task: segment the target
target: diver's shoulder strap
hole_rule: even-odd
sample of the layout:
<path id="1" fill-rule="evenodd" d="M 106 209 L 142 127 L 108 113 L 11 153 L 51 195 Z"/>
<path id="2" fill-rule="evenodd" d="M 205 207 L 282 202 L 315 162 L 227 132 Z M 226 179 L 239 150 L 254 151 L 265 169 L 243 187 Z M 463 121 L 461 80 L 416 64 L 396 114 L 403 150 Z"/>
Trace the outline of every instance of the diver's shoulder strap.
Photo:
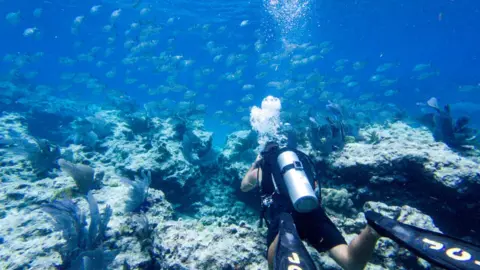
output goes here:
<path id="1" fill-rule="evenodd" d="M 375 229 L 381 235 L 389 238 L 406 248 L 418 256 L 438 266 L 448 269 L 480 269 L 480 247 L 466 241 L 439 233 L 404 224 L 369 210 L 365 215 L 369 225 Z"/>
<path id="2" fill-rule="evenodd" d="M 274 270 L 312 270 L 317 269 L 313 261 L 298 234 L 295 227 L 293 219 L 290 214 L 284 212 L 279 215 L 279 238 L 277 247 L 275 252 L 274 263 Z"/>

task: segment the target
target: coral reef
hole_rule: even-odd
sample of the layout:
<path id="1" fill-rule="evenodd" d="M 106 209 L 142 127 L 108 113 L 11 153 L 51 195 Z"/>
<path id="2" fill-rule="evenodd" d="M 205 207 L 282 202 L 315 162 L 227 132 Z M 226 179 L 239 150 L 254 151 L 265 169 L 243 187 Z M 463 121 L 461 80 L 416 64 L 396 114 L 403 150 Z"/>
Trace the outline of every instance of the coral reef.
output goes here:
<path id="1" fill-rule="evenodd" d="M 255 134 L 253 132 L 246 130 L 231 133 L 227 138 L 226 143 L 219 157 L 219 162 L 223 172 L 226 174 L 225 179 L 232 183 L 238 183 L 242 179 L 245 172 L 247 171 L 251 164 L 255 159 L 257 155 L 254 150 L 258 145 Z"/>
<path id="2" fill-rule="evenodd" d="M 466 231 L 473 230 L 480 222 L 477 217 L 478 202 L 476 195 L 480 189 L 480 164 L 477 159 L 466 156 L 462 156 L 441 142 L 436 142 L 431 133 L 425 128 L 413 128 L 402 122 L 398 122 L 385 126 L 373 126 L 360 131 L 360 136 L 366 136 L 375 131 L 382 139 L 377 145 L 361 142 L 347 144 L 343 150 L 332 154 L 329 158 L 326 167 L 325 175 L 330 178 L 334 184 L 346 187 L 349 191 L 358 190 L 357 194 L 359 201 L 372 200 L 377 200 L 381 201 L 389 198 L 390 203 L 397 204 L 405 202 L 414 207 L 422 207 L 423 211 L 435 216 L 440 220 L 449 220 L 460 214 L 466 216 L 473 217 L 470 223 L 455 224 L 447 221 L 442 225 L 452 231 Z M 463 203 L 458 205 L 460 198 Z"/>
<path id="3" fill-rule="evenodd" d="M 131 113 L 123 114 L 117 111 L 97 112 L 82 118 L 98 126 L 88 128 L 99 136 L 94 148 L 84 143 L 58 146 L 61 171 L 54 164 L 48 167 L 47 174 L 39 175 L 25 151 L 12 151 L 18 147 L 23 149 L 24 143 L 17 143 L 19 137 L 33 141 L 21 115 L 5 114 L 0 118 L 0 126 L 5 130 L 0 141 L 2 184 L 0 192 L 0 268 L 11 269 L 31 268 L 46 269 L 56 266 L 79 265 L 86 262 L 108 263 L 108 269 L 130 268 L 135 269 L 262 269 L 267 268 L 265 238 L 266 228 L 258 228 L 258 196 L 239 192 L 239 185 L 243 175 L 255 159 L 258 146 L 257 134 L 247 130 L 232 132 L 221 152 L 212 148 L 212 134 L 205 130 L 201 122 L 174 117 L 164 119 Z M 412 128 L 401 121 L 384 126 L 373 126 L 360 130 L 360 140 L 353 140 L 327 157 L 320 152 L 315 152 L 308 140 L 302 140 L 299 147 L 309 153 L 317 163 L 322 180 L 322 206 L 349 242 L 367 225 L 363 213 L 372 210 L 405 223 L 436 231 L 457 232 L 442 220 L 455 211 L 472 214 L 479 205 L 472 197 L 478 190 L 480 165 L 477 159 L 460 155 L 441 142 L 437 142 L 426 128 Z M 403 249 L 391 240 L 382 238 L 377 245 L 375 254 L 367 269 L 427 269 L 429 264 Z M 327 254 L 319 254 L 307 246 L 316 264 L 324 269 L 340 269 Z M 425 203 L 438 197 L 443 193 L 442 202 L 437 198 L 434 211 Z M 84 176 L 78 178 L 78 164 L 88 172 Z M 464 199 L 465 205 L 447 204 L 458 198 Z M 371 143 L 371 134 L 375 134 L 381 139 Z M 83 213 L 90 213 L 89 223 Z M 92 185 L 100 179 L 103 185 Z"/>
<path id="4" fill-rule="evenodd" d="M 160 263 L 163 269 L 267 269 L 267 264 L 265 256 L 265 239 L 258 233 L 257 229 L 245 223 L 233 224 L 229 222 L 221 222 L 220 220 L 208 226 L 203 224 L 202 220 L 184 220 L 173 222 L 167 222 L 158 233 L 158 237 L 154 244 L 154 252 L 158 252 L 163 259 Z"/>

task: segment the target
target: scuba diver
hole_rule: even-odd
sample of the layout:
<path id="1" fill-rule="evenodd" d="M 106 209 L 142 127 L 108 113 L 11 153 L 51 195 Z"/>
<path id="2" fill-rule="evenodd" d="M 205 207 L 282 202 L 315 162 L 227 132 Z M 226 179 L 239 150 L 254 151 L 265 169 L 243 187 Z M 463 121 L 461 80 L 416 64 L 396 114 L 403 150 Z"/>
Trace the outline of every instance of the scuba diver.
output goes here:
<path id="1" fill-rule="evenodd" d="M 293 147 L 280 148 L 279 144 L 275 142 L 268 142 L 241 182 L 241 191 L 247 192 L 259 186 L 262 200 L 261 225 L 265 218 L 268 227 L 267 240 L 267 254 L 269 269 L 282 270 L 306 270 L 317 269 L 302 241 L 305 240 L 320 252 L 329 251 L 330 256 L 344 269 L 363 269 L 371 257 L 377 241 L 381 236 L 390 238 L 416 255 L 435 265 L 448 269 L 480 269 L 480 246 L 454 237 L 404 224 L 392 219 L 371 211 L 365 213 L 367 224 L 358 236 L 351 241 L 349 246 L 339 231 L 320 206 L 321 199 L 319 182 L 315 175 L 314 165 L 307 155 Z"/>
<path id="2" fill-rule="evenodd" d="M 247 192 L 259 186 L 262 199 L 261 224 L 265 218 L 268 227 L 267 240 L 267 253 L 269 269 L 317 269 L 300 239 L 306 240 L 310 244 L 319 252 L 329 251 L 330 256 L 344 269 L 363 269 L 370 258 L 376 243 L 380 236 L 369 225 L 348 245 L 339 231 L 320 206 L 320 186 L 317 178 L 315 178 L 313 164 L 307 155 L 293 148 L 288 147 L 282 148 L 275 142 L 268 142 L 261 153 L 243 178 L 241 185 L 241 191 Z"/>

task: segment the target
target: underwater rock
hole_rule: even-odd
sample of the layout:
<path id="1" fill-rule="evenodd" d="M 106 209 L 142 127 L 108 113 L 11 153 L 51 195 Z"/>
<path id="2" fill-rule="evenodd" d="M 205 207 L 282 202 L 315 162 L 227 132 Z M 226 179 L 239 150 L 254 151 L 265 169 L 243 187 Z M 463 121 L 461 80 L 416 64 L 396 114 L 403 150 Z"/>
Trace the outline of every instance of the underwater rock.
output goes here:
<path id="1" fill-rule="evenodd" d="M 413 254 L 407 250 L 401 247 L 391 239 L 381 237 L 377 244 L 372 263 L 379 263 L 382 268 L 388 268 L 393 267 L 397 269 L 430 269 L 431 267 L 429 263 Z M 364 211 L 374 211 L 383 215 L 389 217 L 405 224 L 414 226 L 428 230 L 442 233 L 434 223 L 431 217 L 419 211 L 418 209 L 405 205 L 401 207 L 397 206 L 390 206 L 380 202 L 375 202 L 369 201 L 364 204 Z"/>
<path id="2" fill-rule="evenodd" d="M 124 116 L 126 120 L 130 129 L 131 129 L 134 134 L 137 134 L 148 133 L 149 130 L 151 125 L 151 120 L 147 115 L 146 113 L 140 112 L 135 112 L 135 113 Z"/>
<path id="3" fill-rule="evenodd" d="M 130 177 L 139 174 L 141 170 L 146 170 L 151 171 L 152 177 L 152 187 L 157 188 L 163 184 L 172 184 L 182 189 L 187 181 L 200 178 L 200 172 L 194 169 L 195 166 L 188 162 L 184 157 L 182 153 L 182 142 L 177 139 L 174 125 L 172 123 L 171 119 L 164 120 L 155 117 L 152 121 L 152 134 L 137 135 L 131 139 L 129 135 L 131 131 L 126 123 L 119 119 L 120 124 L 114 129 L 114 136 L 108 138 L 102 145 L 107 148 L 102 159 L 106 161 L 113 166 L 118 168 L 126 175 Z"/>
<path id="4" fill-rule="evenodd" d="M 0 132 L 2 138 L 2 142 L 0 145 L 0 156 L 1 160 L 0 171 L 0 182 L 8 182 L 28 180 L 29 181 L 34 181 L 38 178 L 33 171 L 32 164 L 28 161 L 26 152 L 21 148 L 23 147 L 22 138 L 28 138 L 28 132 L 24 117 L 22 115 L 15 113 L 3 113 L 0 117 Z"/>
<path id="5" fill-rule="evenodd" d="M 204 185 L 194 188 L 198 191 L 202 198 L 201 202 L 198 202 L 193 205 L 190 210 L 195 210 L 194 217 L 207 221 L 208 225 L 212 223 L 220 217 L 225 221 L 236 224 L 241 221 L 245 221 L 249 224 L 254 224 L 259 221 L 258 211 L 245 203 L 237 196 L 240 183 L 230 183 L 228 179 L 212 179 L 208 183 L 209 188 L 202 192 L 201 189 Z M 258 204 L 258 201 L 253 202 Z M 255 196 L 253 199 L 257 199 Z"/>
<path id="6" fill-rule="evenodd" d="M 232 183 L 238 183 L 238 187 L 240 185 L 240 181 L 253 162 L 255 161 L 256 155 L 255 150 L 258 146 L 256 134 L 249 130 L 244 130 L 235 132 L 228 135 L 226 143 L 219 157 L 219 163 L 222 169 L 225 173 L 227 177 L 224 177 Z"/>
<path id="7" fill-rule="evenodd" d="M 250 224 L 255 224 L 258 220 L 258 214 L 255 209 L 247 205 L 250 199 L 257 199 L 247 196 L 250 194 L 241 193 L 239 189 L 241 178 L 255 158 L 254 148 L 258 145 L 255 134 L 250 131 L 239 131 L 229 134 L 226 145 L 218 158 L 218 166 L 202 168 L 202 178 L 198 179 L 189 186 L 190 193 L 189 197 L 197 199 L 185 211 L 196 217 L 210 220 L 209 224 L 218 217 L 222 217 L 232 223 L 237 223 L 241 220 L 246 221 Z M 258 202 L 252 202 L 252 205 L 257 206 Z"/>
<path id="8" fill-rule="evenodd" d="M 322 205 L 326 210 L 327 212 L 331 212 L 337 214 L 351 214 L 353 209 L 353 203 L 351 199 L 352 195 L 345 189 L 338 190 L 330 188 L 322 188 L 321 191 Z"/>
<path id="9" fill-rule="evenodd" d="M 178 137 L 175 126 L 170 120 L 156 118 L 151 121 L 151 132 L 133 132 L 125 121 L 119 116 L 115 120 L 111 136 L 99 139 L 98 145 L 102 145 L 98 152 L 88 152 L 85 147 L 72 145 L 62 151 L 71 150 L 70 162 L 90 164 L 104 174 L 102 187 L 93 191 L 101 213 L 106 205 L 112 205 L 113 214 L 105 234 L 104 248 L 119 252 L 108 268 L 118 269 L 126 265 L 132 269 L 154 267 L 162 269 L 266 269 L 265 246 L 265 228 L 259 229 L 254 226 L 259 217 L 255 209 L 239 198 L 238 189 L 242 176 L 256 157 L 255 150 L 258 146 L 255 134 L 248 130 L 235 132 L 230 135 L 219 159 L 219 166 L 212 170 L 194 165 L 184 157 L 182 138 Z M 55 250 L 66 242 L 60 232 L 54 230 L 43 211 L 32 211 L 31 205 L 40 205 L 62 195 L 75 196 L 70 190 L 76 186 L 70 178 L 52 169 L 53 178 L 38 179 L 34 182 L 13 178 L 1 184 L 4 188 L 0 191 L 0 235 L 4 240 L 0 254 L 5 260 L 0 262 L 0 268 L 28 268 L 47 269 L 53 265 L 62 265 L 61 256 Z M 364 168 L 368 174 L 349 172 L 347 167 L 333 167 L 334 161 L 329 158 L 330 174 L 359 176 L 364 185 L 374 186 L 409 182 L 410 177 L 404 173 L 406 167 L 390 162 L 383 163 L 385 152 L 392 151 L 400 159 L 417 159 L 425 165 L 439 160 L 428 148 L 453 155 L 443 144 L 434 142 L 433 138 L 416 141 L 412 137 L 427 131 L 394 124 L 386 130 L 379 128 L 363 130 L 362 135 L 375 130 L 379 139 L 377 144 L 351 143 L 342 151 L 337 154 L 341 164 L 348 164 L 341 159 L 359 150 L 359 156 L 347 158 L 358 160 L 366 159 L 365 166 L 354 162 L 353 169 Z M 192 212 L 177 210 L 176 214 L 189 215 L 197 220 L 173 220 L 174 209 L 161 190 L 151 188 L 139 209 L 148 221 L 148 229 L 142 229 L 141 224 L 126 209 L 130 189 L 119 181 L 123 175 L 132 178 L 144 170 L 152 170 L 152 185 L 171 193 L 171 185 L 166 188 L 161 184 L 170 183 L 180 186 L 189 193 L 174 193 L 173 196 L 190 198 L 192 193 L 201 199 L 188 205 Z M 353 182 L 343 187 L 326 185 L 323 189 L 323 203 L 330 217 L 349 241 L 365 226 L 360 197 L 361 192 L 351 188 L 356 182 L 348 178 L 344 182 Z M 417 258 L 388 240 L 382 239 L 368 269 L 394 268 L 405 269 L 422 267 Z M 430 218 L 409 206 L 400 207 L 368 202 L 364 209 L 371 209 L 409 224 L 420 225 L 428 229 L 436 228 Z M 320 254 L 308 247 L 316 264 L 324 269 L 340 269 L 327 254 Z M 210 135 L 199 127 L 192 131 L 202 142 L 195 151 L 209 150 Z M 82 211 L 87 211 L 88 205 L 83 198 L 73 197 L 74 201 Z M 463 159 L 452 164 L 446 163 L 442 165 L 452 170 L 469 160 Z M 426 171 L 425 176 L 425 186 L 440 176 L 431 175 Z M 251 201 L 258 204 L 257 197 L 251 195 Z M 386 204 L 393 204 L 389 198 L 385 198 Z M 418 151 L 417 156 L 412 157 L 414 150 Z M 419 158 L 423 152 L 428 158 Z"/>
<path id="10" fill-rule="evenodd" d="M 411 174 L 415 174 L 416 181 L 423 181 L 425 186 L 439 185 L 460 193 L 467 193 L 480 188 L 480 164 L 468 158 L 461 156 L 447 147 L 444 143 L 436 142 L 429 131 L 424 128 L 413 128 L 402 122 L 396 122 L 385 128 L 377 126 L 362 130 L 361 134 L 370 134 L 374 131 L 379 137 L 377 144 L 355 143 L 347 144 L 343 151 L 333 154 L 330 158 L 329 168 L 331 173 L 356 182 L 376 182 L 409 181 L 413 178 Z"/>
<path id="11" fill-rule="evenodd" d="M 408 225 L 412 225 L 418 227 L 428 230 L 437 232 L 441 233 L 438 227 L 434 225 L 433 219 L 429 216 L 419 211 L 418 209 L 405 205 L 401 207 L 397 206 L 390 206 L 384 203 L 380 202 L 375 202 L 369 201 L 364 204 L 363 211 L 373 211 L 382 214 L 383 216 L 391 218 Z"/>
<path id="12" fill-rule="evenodd" d="M 354 203 L 371 200 L 382 201 L 388 204 L 406 204 L 419 208 L 430 215 L 441 225 L 443 230 L 460 235 L 470 231 L 474 232 L 480 223 L 477 210 L 480 206 L 477 195 L 480 190 L 480 162 L 473 158 L 462 156 L 452 150 L 442 142 L 436 142 L 428 128 L 413 128 L 402 122 L 397 122 L 385 127 L 375 126 L 361 130 L 360 134 L 364 136 L 373 132 L 378 133 L 379 141 L 375 144 L 361 142 L 347 144 L 343 150 L 333 154 L 329 157 L 325 172 L 331 180 L 334 186 L 345 186 L 350 192 L 354 192 Z M 459 216 L 467 217 L 467 222 L 455 218 Z"/>
<path id="13" fill-rule="evenodd" d="M 44 204 L 54 199 L 58 191 L 72 189 L 76 185 L 66 176 L 60 176 L 54 179 L 47 178 L 30 183 L 26 181 L 18 181 L 3 183 L 0 192 L 0 234 L 5 242 L 0 249 L 0 269 L 22 269 L 26 268 L 49 269 L 53 266 L 62 264 L 62 258 L 56 250 L 67 242 L 60 231 L 55 230 L 50 217 L 44 212 L 38 209 L 38 205 Z M 149 265 L 152 259 L 149 254 L 142 250 L 142 240 L 135 236 L 134 232 L 128 233 L 129 226 L 134 226 L 128 221 L 132 215 L 124 210 L 128 195 L 128 187 L 119 184 L 121 180 L 112 177 L 113 170 L 107 169 L 108 181 L 98 190 L 93 191 L 99 204 L 100 212 L 104 212 L 105 205 L 112 205 L 113 214 L 107 228 L 104 248 L 115 249 L 119 253 L 109 268 L 119 270 L 125 261 L 133 268 Z M 166 220 L 172 219 L 173 210 L 162 191 L 150 189 L 145 203 L 144 214 L 151 224 L 161 224 Z M 88 204 L 82 197 L 72 199 L 81 211 L 88 213 Z M 22 198 L 15 200 L 8 199 L 7 194 L 22 194 Z"/>
<path id="14" fill-rule="evenodd" d="M 16 113 L 4 113 L 0 118 L 0 130 L 3 144 L 0 144 L 0 158 L 1 156 L 0 171 L 1 175 L 0 177 L 1 181 L 28 180 L 34 181 L 41 177 L 46 176 L 55 166 L 55 161 L 60 155 L 60 148 L 44 139 L 37 139 L 29 135 L 27 125 L 25 121 L 25 117 Z"/>
<path id="15" fill-rule="evenodd" d="M 213 134 L 212 132 L 208 132 L 201 130 L 188 130 L 183 134 L 182 145 L 182 152 L 185 159 L 189 162 L 194 165 L 208 165 L 216 162 L 217 155 L 214 149 L 212 148 Z"/>
<path id="16" fill-rule="evenodd" d="M 241 226 L 229 224 L 220 224 L 217 222 L 209 226 L 204 226 L 200 220 L 180 220 L 167 222 L 155 231 L 156 235 L 153 252 L 162 260 L 157 262 L 161 265 L 161 269 L 256 269 L 267 269 L 267 261 L 264 256 L 265 252 L 265 237 L 258 234 L 257 229 L 245 225 Z"/>
<path id="17" fill-rule="evenodd" d="M 28 158 L 34 170 L 34 173 L 39 176 L 43 176 L 55 166 L 55 160 L 60 157 L 60 148 L 56 145 L 51 144 L 48 140 L 44 139 L 33 139 L 34 143 L 33 144 L 29 143 L 24 144 L 25 146 L 25 150 L 28 154 Z"/>
<path id="18" fill-rule="evenodd" d="M 434 231 L 441 232 L 433 222 L 431 217 L 414 208 L 407 205 L 399 206 L 388 205 L 382 202 L 367 201 L 362 208 L 356 209 L 359 214 L 349 216 L 339 215 L 331 211 L 327 213 L 332 221 L 340 230 L 348 243 L 354 239 L 365 227 L 367 223 L 364 214 L 367 211 L 373 211 L 407 224 Z M 377 244 L 372 258 L 364 269 L 429 269 L 430 264 L 414 255 L 391 240 L 387 238 L 381 237 Z M 310 253 L 315 262 L 324 269 L 341 269 L 329 257 L 324 254 L 319 254 L 309 248 Z"/>
<path id="19" fill-rule="evenodd" d="M 5 242 L 1 245 L 0 252 L 0 269 L 50 269 L 52 266 L 61 264 L 61 255 L 55 251 L 58 246 L 62 244 L 63 240 L 60 232 L 51 233 L 52 226 L 48 220 L 51 219 L 39 210 L 30 209 L 26 210 L 14 209 L 9 210 L 6 218 L 0 218 L 0 234 L 3 238 Z"/>

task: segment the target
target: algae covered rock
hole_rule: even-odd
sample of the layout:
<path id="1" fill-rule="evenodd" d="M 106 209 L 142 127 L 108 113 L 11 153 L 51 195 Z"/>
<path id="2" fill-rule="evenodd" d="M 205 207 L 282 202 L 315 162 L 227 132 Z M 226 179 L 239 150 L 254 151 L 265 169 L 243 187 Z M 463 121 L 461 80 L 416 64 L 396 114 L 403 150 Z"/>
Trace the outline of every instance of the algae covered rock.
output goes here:
<path id="1" fill-rule="evenodd" d="M 154 244 L 154 251 L 162 260 L 159 262 L 163 269 L 267 269 L 267 262 L 264 256 L 266 245 L 264 236 L 258 234 L 257 229 L 244 224 L 235 225 L 231 224 L 220 224 L 216 223 L 205 227 L 200 220 L 180 220 L 167 222 L 160 228 L 156 230 L 156 238 Z"/>
<path id="2" fill-rule="evenodd" d="M 386 126 L 375 126 L 361 130 L 360 135 L 365 136 L 373 132 L 377 134 L 379 139 L 378 143 L 372 145 L 366 141 L 347 144 L 343 150 L 332 154 L 329 158 L 326 167 L 326 174 L 332 179 L 332 184 L 346 186 L 350 192 L 355 190 L 354 196 L 358 202 L 365 201 L 380 201 L 393 205 L 404 204 L 421 209 L 436 219 L 444 220 L 442 224 L 447 231 L 466 231 L 475 230 L 480 223 L 476 209 L 480 207 L 477 197 L 480 187 L 480 163 L 475 159 L 469 156 L 464 156 L 454 151 L 442 142 L 436 142 L 428 129 L 424 128 L 414 128 L 402 122 L 397 122 Z M 461 222 L 455 217 L 459 216 L 469 217 L 469 222 Z M 462 204 L 457 203 L 461 200 Z"/>
<path id="3" fill-rule="evenodd" d="M 389 182 L 396 181 L 403 181 L 410 171 L 417 174 L 417 179 L 423 181 L 427 184 L 440 185 L 462 193 L 480 188 L 480 165 L 473 160 L 462 156 L 452 150 L 446 145 L 435 141 L 430 132 L 425 128 L 413 128 L 402 122 L 397 122 L 385 128 L 376 126 L 362 130 L 360 133 L 365 135 L 374 132 L 379 135 L 379 141 L 375 144 L 361 143 L 351 143 L 345 146 L 344 150 L 333 154 L 330 158 L 330 170 L 336 174 L 346 178 L 353 178 L 357 181 L 365 181 L 380 182 L 385 181 Z"/>
<path id="4" fill-rule="evenodd" d="M 351 199 L 352 195 L 345 189 L 341 189 L 337 190 L 332 188 L 321 188 L 322 200 L 322 205 L 329 211 L 333 212 L 337 214 L 348 214 L 352 213 L 353 209 L 353 202 Z"/>
<path id="5" fill-rule="evenodd" d="M 157 187 L 165 183 L 170 184 L 182 189 L 187 181 L 197 179 L 200 177 L 199 171 L 195 169 L 195 165 L 186 160 L 182 152 L 182 141 L 178 139 L 174 124 L 170 119 L 164 120 L 156 118 L 152 119 L 151 128 L 159 132 L 153 134 L 137 135 L 132 138 L 128 137 L 131 132 L 126 125 L 119 125 L 114 131 L 114 136 L 108 138 L 103 145 L 108 148 L 102 159 L 111 163 L 128 175 L 136 175 L 142 170 L 149 170 L 152 175 L 152 186 Z"/>
<path id="6" fill-rule="evenodd" d="M 364 211 L 373 211 L 382 214 L 382 215 L 396 220 L 400 222 L 408 225 L 412 225 L 424 229 L 437 232 L 441 232 L 438 227 L 436 227 L 431 217 L 423 213 L 417 209 L 409 206 L 405 205 L 401 207 L 397 206 L 390 206 L 384 203 L 380 202 L 373 202 L 369 201 L 364 204 Z"/>
<path id="7" fill-rule="evenodd" d="M 228 135 L 226 143 L 220 155 L 219 160 L 223 170 L 229 178 L 231 182 L 237 182 L 243 178 L 243 176 L 251 165 L 255 160 L 256 156 L 255 150 L 258 145 L 256 136 L 251 130 L 241 130 Z"/>

